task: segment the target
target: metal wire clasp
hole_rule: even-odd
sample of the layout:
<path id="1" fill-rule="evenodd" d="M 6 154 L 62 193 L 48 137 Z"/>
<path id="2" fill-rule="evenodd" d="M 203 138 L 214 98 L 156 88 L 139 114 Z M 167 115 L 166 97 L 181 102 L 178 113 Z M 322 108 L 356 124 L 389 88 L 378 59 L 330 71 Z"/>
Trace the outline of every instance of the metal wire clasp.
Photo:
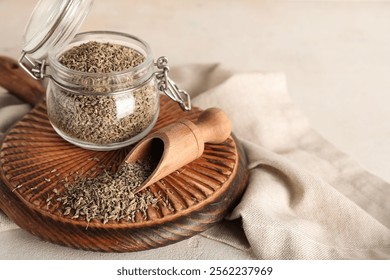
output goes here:
<path id="1" fill-rule="evenodd" d="M 158 86 L 159 90 L 163 92 L 173 100 L 179 103 L 182 109 L 187 111 L 191 110 L 191 100 L 189 94 L 185 91 L 181 89 L 170 79 L 168 75 L 169 72 L 168 59 L 164 56 L 158 58 L 155 64 L 160 71 L 155 72 L 156 77 L 158 80 Z"/>
<path id="2" fill-rule="evenodd" d="M 18 61 L 19 65 L 33 78 L 37 80 L 40 80 L 47 76 L 45 74 L 45 69 L 47 65 L 45 60 L 41 61 L 35 61 L 28 57 L 27 53 L 26 52 L 22 52 L 22 54 Z"/>

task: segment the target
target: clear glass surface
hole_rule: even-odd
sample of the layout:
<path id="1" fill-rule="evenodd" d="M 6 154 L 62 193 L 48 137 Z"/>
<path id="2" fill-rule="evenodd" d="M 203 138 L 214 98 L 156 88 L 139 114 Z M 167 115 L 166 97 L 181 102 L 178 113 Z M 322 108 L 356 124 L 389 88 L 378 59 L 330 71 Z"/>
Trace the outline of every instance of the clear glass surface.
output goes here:
<path id="1" fill-rule="evenodd" d="M 95 31 L 78 34 L 69 45 L 48 54 L 51 73 L 46 97 L 48 116 L 53 127 L 60 136 L 69 142 L 86 149 L 106 151 L 120 148 L 134 143 L 142 139 L 155 125 L 159 112 L 160 93 L 158 89 L 158 82 L 154 73 L 154 67 L 153 58 L 148 44 L 137 38 L 127 34 L 116 32 Z M 92 73 L 82 72 L 70 69 L 61 64 L 58 60 L 62 53 L 72 47 L 88 42 L 89 41 L 109 42 L 129 47 L 141 53 L 145 58 L 141 64 L 123 71 L 107 73 Z"/>
<path id="2" fill-rule="evenodd" d="M 29 54 L 32 59 L 41 60 L 46 56 L 49 51 L 66 44 L 72 40 L 88 13 L 93 3 L 93 0 L 40 0 L 35 7 L 35 8 L 25 29 L 23 51 Z"/>

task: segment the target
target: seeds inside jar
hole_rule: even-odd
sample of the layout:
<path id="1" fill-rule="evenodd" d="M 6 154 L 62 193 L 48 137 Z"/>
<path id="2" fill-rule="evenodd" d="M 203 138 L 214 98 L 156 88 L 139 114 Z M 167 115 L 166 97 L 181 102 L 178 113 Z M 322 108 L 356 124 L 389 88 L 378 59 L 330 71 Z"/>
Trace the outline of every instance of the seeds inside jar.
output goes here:
<path id="1" fill-rule="evenodd" d="M 116 44 L 91 41 L 71 48 L 63 53 L 58 60 L 61 64 L 70 69 L 80 72 L 69 78 L 69 85 L 76 85 L 74 91 L 54 86 L 48 96 L 48 115 L 54 127 L 66 136 L 84 142 L 96 144 L 107 144 L 124 142 L 141 133 L 152 126 L 157 117 L 158 109 L 159 95 L 155 79 L 150 79 L 139 85 L 134 86 L 134 77 L 123 75 L 125 70 L 130 70 L 144 62 L 145 58 L 141 53 L 129 47 Z M 120 75 L 115 75 L 120 71 Z"/>
<path id="2" fill-rule="evenodd" d="M 83 72 L 94 73 L 107 73 L 118 72 L 132 68 L 137 66 L 143 62 L 145 58 L 142 54 L 131 48 L 116 44 L 96 42 L 97 41 L 91 41 L 72 48 L 67 51 L 60 56 L 59 62 L 70 69 Z"/>

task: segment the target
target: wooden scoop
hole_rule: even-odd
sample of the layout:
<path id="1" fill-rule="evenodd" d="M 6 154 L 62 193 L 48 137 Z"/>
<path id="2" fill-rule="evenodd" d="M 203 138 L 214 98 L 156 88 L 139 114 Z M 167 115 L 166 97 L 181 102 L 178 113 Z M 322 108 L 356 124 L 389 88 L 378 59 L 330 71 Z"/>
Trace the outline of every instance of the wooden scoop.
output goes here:
<path id="1" fill-rule="evenodd" d="M 223 142 L 231 135 L 231 124 L 229 118 L 222 110 L 215 108 L 209 108 L 201 113 L 198 119 L 195 123 L 185 119 L 181 119 L 174 123 L 163 128 L 147 137 L 136 145 L 125 159 L 124 161 L 128 163 L 136 163 L 137 161 L 150 160 L 157 164 L 154 170 L 151 174 L 139 187 L 134 190 L 134 193 L 138 192 L 182 167 L 187 164 L 200 157 L 203 153 L 205 143 L 209 143 L 218 144 Z"/>

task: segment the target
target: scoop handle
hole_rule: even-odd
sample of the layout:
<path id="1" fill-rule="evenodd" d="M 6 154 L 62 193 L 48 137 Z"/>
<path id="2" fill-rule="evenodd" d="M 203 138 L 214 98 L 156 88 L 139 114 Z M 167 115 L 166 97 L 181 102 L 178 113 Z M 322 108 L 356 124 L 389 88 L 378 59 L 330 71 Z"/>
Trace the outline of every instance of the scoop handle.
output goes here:
<path id="1" fill-rule="evenodd" d="M 215 108 L 209 108 L 201 113 L 196 122 L 192 122 L 187 119 L 181 119 L 174 123 L 165 127 L 150 135 L 136 145 L 125 160 L 128 163 L 134 162 L 143 158 L 150 157 L 154 159 L 158 164 L 153 172 L 137 189 L 133 190 L 135 193 L 154 183 L 203 155 L 205 143 L 219 144 L 225 141 L 231 135 L 231 124 L 229 118 L 221 109 Z"/>
<path id="2" fill-rule="evenodd" d="M 223 142 L 230 136 L 231 132 L 231 123 L 229 118 L 226 113 L 222 110 L 218 108 L 209 108 L 201 113 L 196 122 L 194 123 L 198 128 L 202 136 L 204 143 L 218 144 Z"/>

